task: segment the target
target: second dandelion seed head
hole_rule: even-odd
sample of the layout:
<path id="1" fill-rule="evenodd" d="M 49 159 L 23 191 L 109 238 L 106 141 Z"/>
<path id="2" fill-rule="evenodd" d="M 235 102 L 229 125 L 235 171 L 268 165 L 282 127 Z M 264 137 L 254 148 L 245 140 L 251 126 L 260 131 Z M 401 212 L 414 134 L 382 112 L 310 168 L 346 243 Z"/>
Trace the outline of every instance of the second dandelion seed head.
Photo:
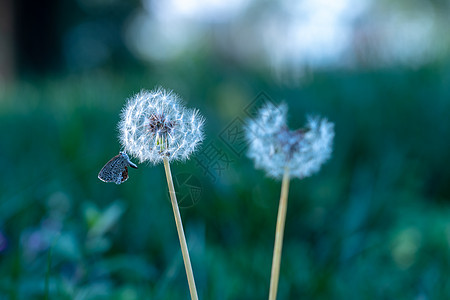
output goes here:
<path id="1" fill-rule="evenodd" d="M 204 119 L 197 110 L 188 109 L 183 106 L 178 96 L 159 87 L 158 89 L 150 91 L 144 90 L 129 99 L 125 107 L 122 112 L 121 119 L 119 123 L 120 139 L 122 145 L 127 152 L 140 160 L 140 162 L 148 161 L 155 164 L 161 162 L 165 156 L 171 161 L 176 160 L 186 160 L 192 152 L 194 152 L 203 139 L 203 129 Z"/>
<path id="2" fill-rule="evenodd" d="M 249 145 L 248 156 L 253 159 L 257 168 L 264 169 L 270 177 L 281 179 L 287 167 L 292 177 L 302 178 L 309 176 L 318 171 L 323 163 L 331 156 L 334 133 L 334 125 L 325 119 L 321 119 L 317 117 L 309 117 L 305 128 L 292 131 L 287 127 L 287 105 L 283 104 L 276 106 L 271 103 L 266 103 L 259 111 L 256 118 L 247 123 L 246 131 L 246 135 Z"/>

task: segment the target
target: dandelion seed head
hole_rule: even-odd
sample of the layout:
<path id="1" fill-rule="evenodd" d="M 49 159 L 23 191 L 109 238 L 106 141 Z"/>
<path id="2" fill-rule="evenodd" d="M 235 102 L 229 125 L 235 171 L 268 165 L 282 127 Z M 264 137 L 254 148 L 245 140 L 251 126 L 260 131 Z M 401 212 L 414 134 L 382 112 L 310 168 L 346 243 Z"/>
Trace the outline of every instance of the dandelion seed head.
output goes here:
<path id="1" fill-rule="evenodd" d="M 188 159 L 191 153 L 195 151 L 203 139 L 203 129 L 204 119 L 197 110 L 188 109 L 183 106 L 178 96 L 159 87 L 158 89 L 150 91 L 144 90 L 130 98 L 127 102 L 122 112 L 120 121 L 118 125 L 119 131 L 119 137 L 122 145 L 126 152 L 140 160 L 140 162 L 148 161 L 155 164 L 160 163 L 164 157 L 168 157 L 169 161 Z"/>
<path id="2" fill-rule="evenodd" d="M 276 106 L 271 103 L 268 103 L 260 109 L 255 119 L 250 120 L 247 124 L 246 129 L 246 137 L 249 144 L 248 156 L 254 160 L 256 168 L 264 169 L 269 176 L 279 179 L 283 176 L 286 166 L 289 170 L 291 177 L 303 178 L 309 176 L 318 171 L 323 163 L 330 158 L 332 151 L 332 146 L 334 135 L 334 125 L 326 119 L 322 119 L 318 117 L 308 117 L 305 128 L 292 131 L 287 127 L 287 105 L 283 104 Z"/>

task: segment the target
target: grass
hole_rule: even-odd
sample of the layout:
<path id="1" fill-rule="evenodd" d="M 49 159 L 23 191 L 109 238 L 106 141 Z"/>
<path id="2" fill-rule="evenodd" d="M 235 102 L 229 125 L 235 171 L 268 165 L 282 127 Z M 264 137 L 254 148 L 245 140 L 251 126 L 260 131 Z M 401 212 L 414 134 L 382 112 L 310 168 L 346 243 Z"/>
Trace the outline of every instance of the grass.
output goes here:
<path id="1" fill-rule="evenodd" d="M 450 94 L 444 68 L 432 67 L 415 71 L 383 71 L 376 73 L 317 74 L 312 82 L 300 89 L 277 86 L 254 74 L 241 75 L 252 80 L 251 86 L 233 80 L 233 73 L 208 77 L 205 82 L 160 80 L 145 74 L 118 76 L 111 74 L 79 76 L 65 79 L 22 82 L 0 95 L 0 163 L 4 170 L 0 176 L 0 232 L 7 238 L 8 247 L 0 253 L 0 299 L 33 299 L 47 296 L 43 284 L 48 276 L 48 251 L 54 232 L 62 236 L 52 249 L 50 299 L 181 299 L 189 297 L 175 230 L 162 168 L 141 168 L 130 174 L 130 179 L 119 187 L 102 183 L 96 177 L 104 162 L 119 151 L 116 126 L 124 99 L 144 87 L 151 88 L 158 84 L 172 87 L 183 94 L 191 107 L 198 107 L 208 120 L 205 145 L 212 141 L 234 160 L 214 182 L 193 160 L 173 166 L 174 174 L 190 172 L 201 184 L 202 196 L 193 208 L 181 208 L 200 299 L 259 299 L 267 297 L 275 223 L 279 185 L 256 170 L 244 155 L 236 156 L 218 135 L 236 116 L 245 117 L 243 111 L 224 110 L 220 100 L 230 88 L 240 97 L 235 105 L 245 107 L 259 91 L 264 90 L 276 100 L 286 100 L 290 108 L 290 124 L 292 128 L 300 127 L 305 121 L 294 117 L 310 112 L 328 116 L 336 125 L 335 150 L 331 159 L 316 176 L 301 181 L 290 187 L 283 252 L 283 260 L 278 289 L 278 299 L 381 298 L 411 299 L 422 295 L 435 299 L 449 298 L 450 288 L 446 285 L 450 270 L 448 231 L 449 223 L 450 173 L 448 169 Z M 108 217 L 109 206 L 119 202 L 120 212 L 99 235 L 88 235 L 98 221 Z M 202 72 L 213 74 L 214 67 L 203 66 Z M 227 89 L 220 88 L 222 82 L 227 82 Z"/>

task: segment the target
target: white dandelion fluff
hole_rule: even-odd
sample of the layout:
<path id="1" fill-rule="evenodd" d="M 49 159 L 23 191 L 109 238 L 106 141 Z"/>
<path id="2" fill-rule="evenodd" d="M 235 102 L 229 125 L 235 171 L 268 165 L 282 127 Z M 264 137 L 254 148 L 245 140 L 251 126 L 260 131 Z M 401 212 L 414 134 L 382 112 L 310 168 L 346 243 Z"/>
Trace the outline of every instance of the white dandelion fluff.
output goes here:
<path id="1" fill-rule="evenodd" d="M 334 124 L 318 117 L 308 117 L 307 123 L 305 128 L 292 131 L 287 127 L 287 105 L 283 104 L 276 106 L 269 102 L 260 109 L 255 119 L 248 121 L 246 128 L 246 135 L 249 145 L 248 156 L 254 160 L 256 168 L 264 169 L 269 176 L 279 179 L 283 178 L 284 170 L 287 166 L 289 170 L 291 177 L 303 178 L 309 176 L 318 171 L 323 163 L 330 158 L 332 151 L 332 146 L 334 135 Z"/>
<path id="2" fill-rule="evenodd" d="M 140 160 L 140 162 L 148 161 L 155 164 L 162 162 L 165 156 L 171 161 L 188 159 L 191 153 L 194 152 L 203 139 L 203 129 L 204 119 L 197 110 L 188 109 L 183 106 L 178 96 L 161 88 L 151 91 L 143 90 L 128 100 L 122 112 L 120 121 L 118 125 L 120 133 L 120 141 L 126 152 Z"/>

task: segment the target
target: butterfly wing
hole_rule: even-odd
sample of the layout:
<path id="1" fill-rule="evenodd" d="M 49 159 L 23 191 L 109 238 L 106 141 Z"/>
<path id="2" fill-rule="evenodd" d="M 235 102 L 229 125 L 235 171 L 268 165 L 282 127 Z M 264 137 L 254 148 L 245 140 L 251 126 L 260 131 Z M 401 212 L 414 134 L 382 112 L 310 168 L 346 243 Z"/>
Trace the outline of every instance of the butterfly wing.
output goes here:
<path id="1" fill-rule="evenodd" d="M 98 178 L 103 181 L 106 182 L 110 182 L 114 181 L 113 178 L 113 169 L 115 165 L 115 163 L 114 163 L 118 158 L 119 155 L 117 155 L 107 162 L 100 171 L 98 175 Z"/>
<path id="2" fill-rule="evenodd" d="M 125 182 L 128 178 L 128 168 L 125 166 L 123 171 L 122 171 L 121 175 L 116 182 L 116 184 L 119 184 Z"/>
<path id="3" fill-rule="evenodd" d="M 117 184 L 119 184 L 124 181 L 122 181 L 122 174 L 126 166 L 126 162 L 122 155 L 119 154 L 114 157 L 109 161 L 105 164 L 105 165 L 100 171 L 98 175 L 99 179 L 105 182 L 113 182 Z"/>
<path id="4" fill-rule="evenodd" d="M 120 184 L 124 182 L 128 179 L 128 170 L 127 166 L 129 165 L 134 168 L 138 167 L 130 161 L 128 157 L 125 153 L 120 152 L 120 153 L 107 162 L 101 170 L 98 175 L 99 179 L 105 182 L 113 182 L 117 184 Z"/>

